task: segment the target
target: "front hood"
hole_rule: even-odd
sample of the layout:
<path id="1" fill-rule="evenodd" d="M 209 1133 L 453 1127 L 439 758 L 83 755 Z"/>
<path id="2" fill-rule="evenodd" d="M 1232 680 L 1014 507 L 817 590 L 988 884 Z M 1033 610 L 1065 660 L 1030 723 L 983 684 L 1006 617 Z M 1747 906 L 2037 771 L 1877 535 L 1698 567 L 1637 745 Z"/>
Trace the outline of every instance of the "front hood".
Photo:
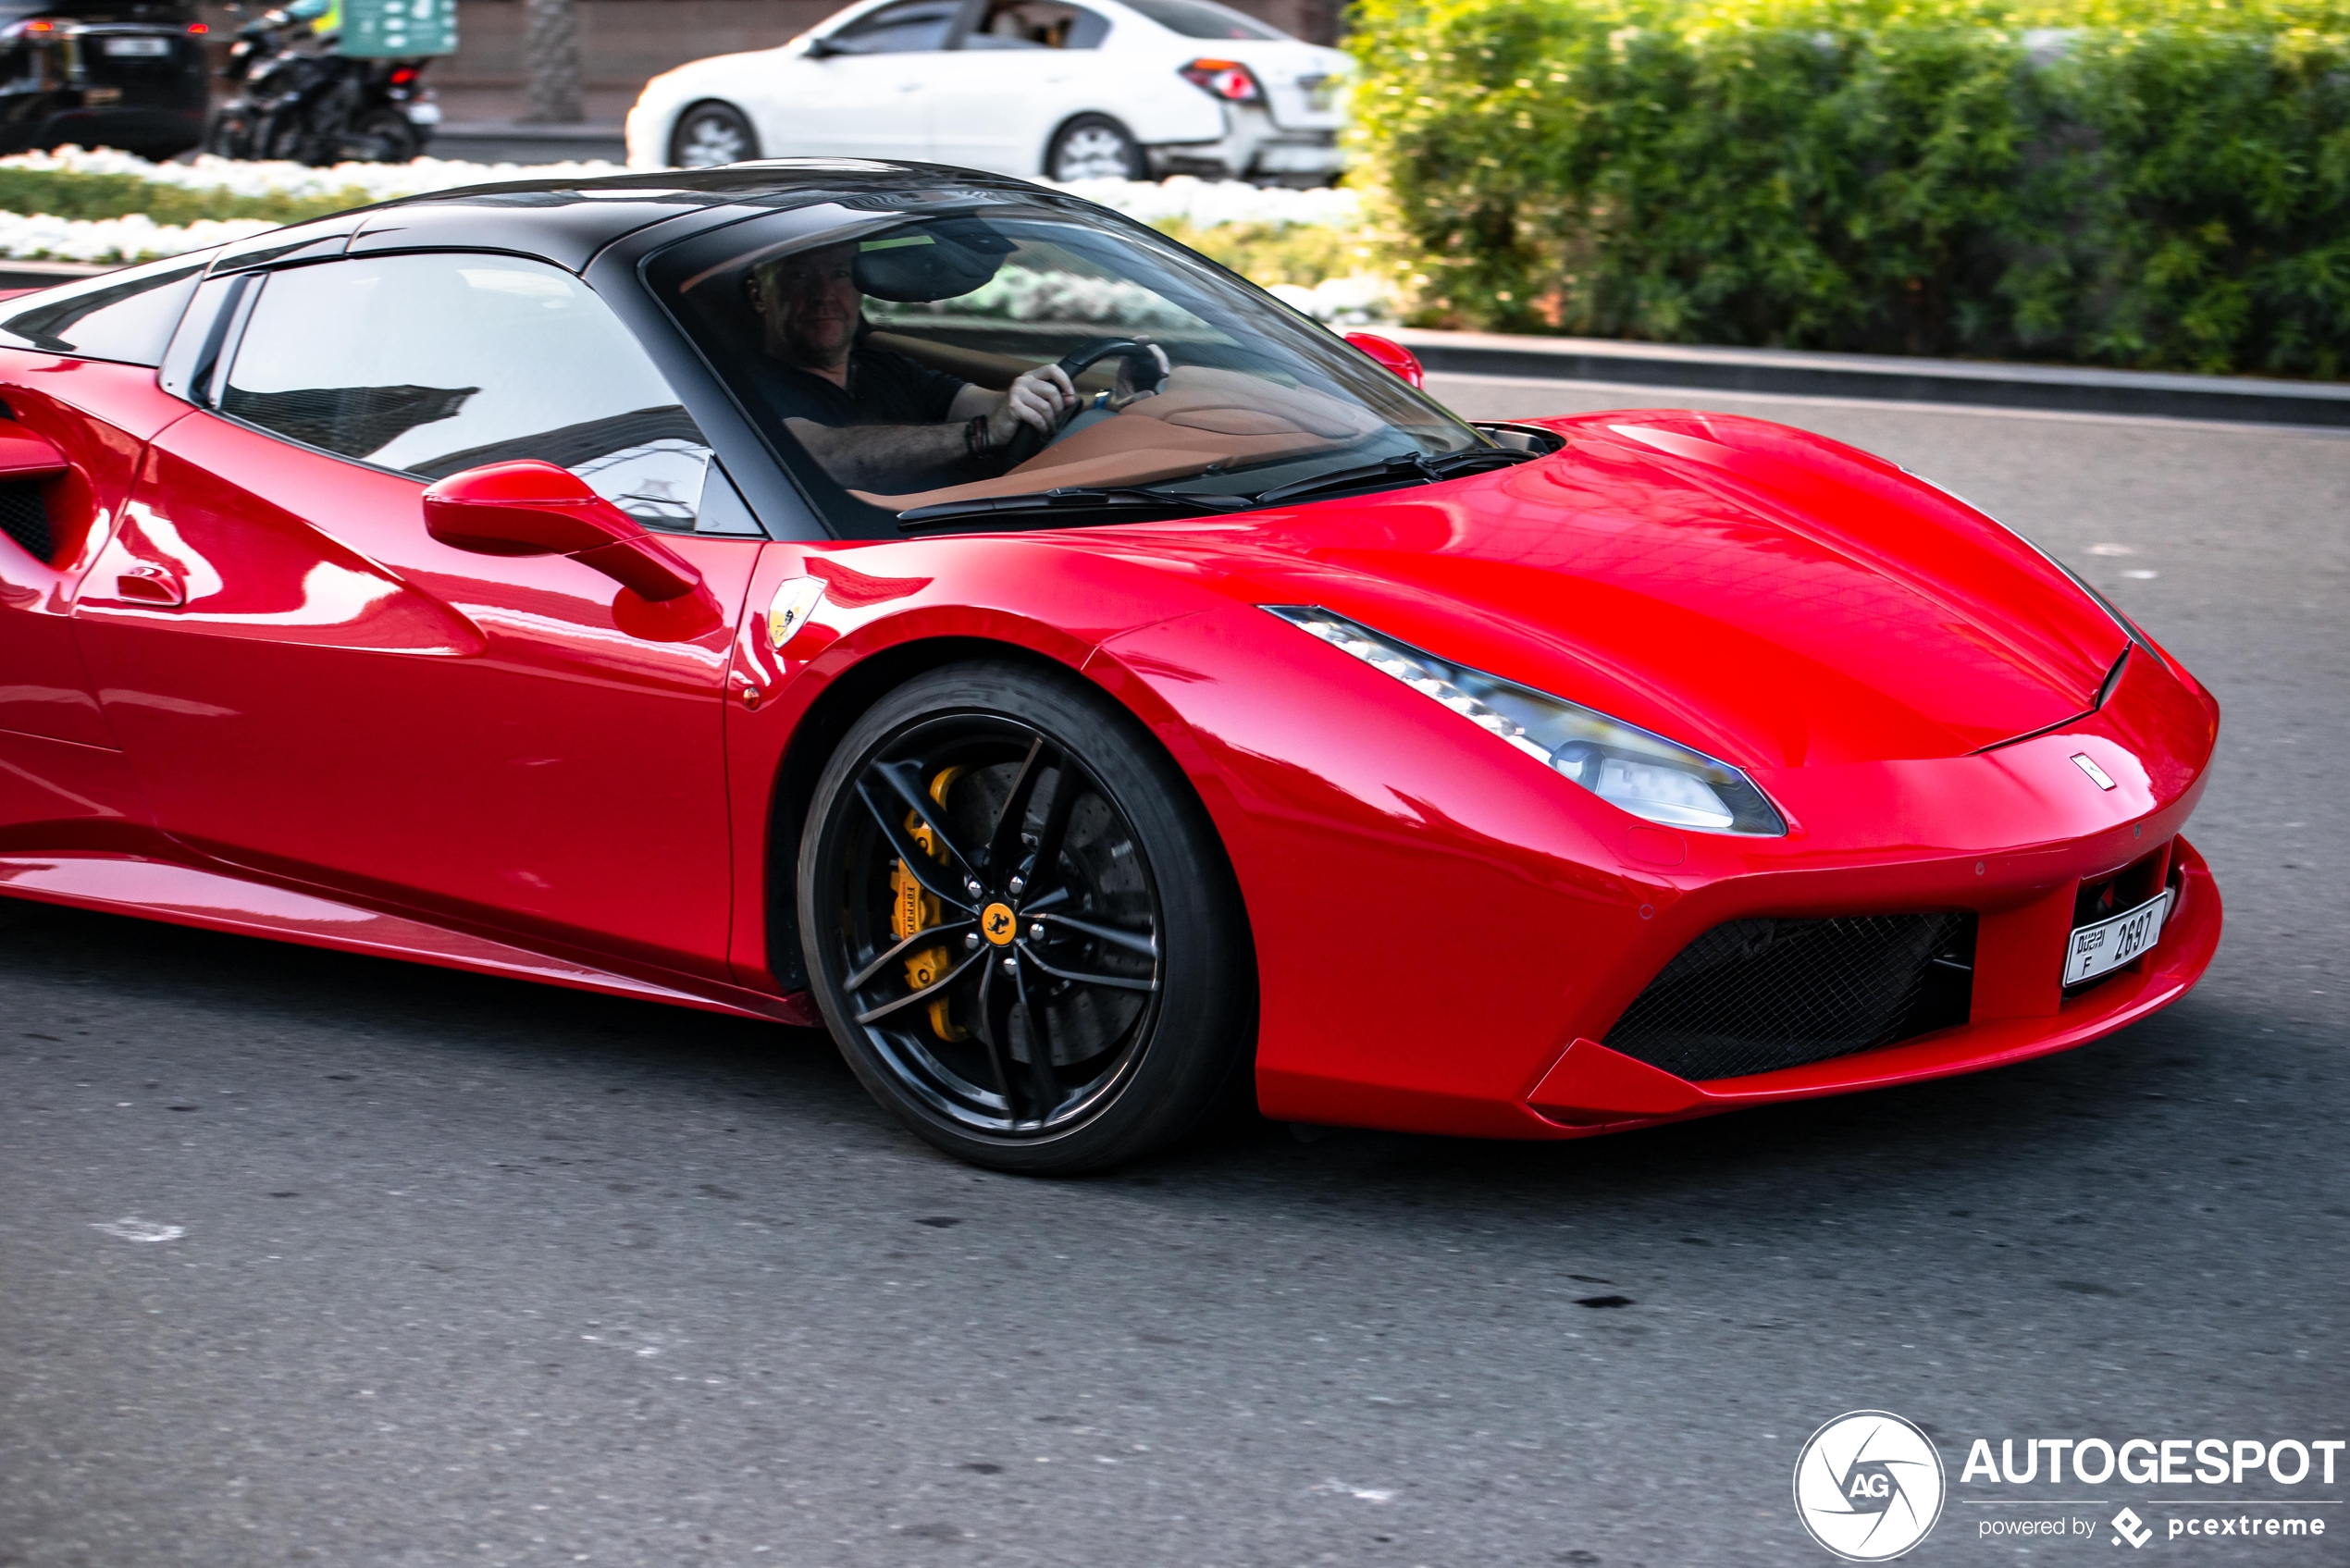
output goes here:
<path id="1" fill-rule="evenodd" d="M 1889 464 L 1824 438 L 1753 420 L 1639 411 L 1547 423 L 1570 438 L 1565 451 L 1483 477 L 1300 508 L 1257 527 L 1228 561 L 1234 590 L 1257 602 L 1317 603 L 1443 657 L 1576 700 L 1745 766 L 1787 767 L 1963 755 L 2060 723 L 2089 710 L 2127 640 L 2114 620 L 2033 548 L 1970 507 Z"/>

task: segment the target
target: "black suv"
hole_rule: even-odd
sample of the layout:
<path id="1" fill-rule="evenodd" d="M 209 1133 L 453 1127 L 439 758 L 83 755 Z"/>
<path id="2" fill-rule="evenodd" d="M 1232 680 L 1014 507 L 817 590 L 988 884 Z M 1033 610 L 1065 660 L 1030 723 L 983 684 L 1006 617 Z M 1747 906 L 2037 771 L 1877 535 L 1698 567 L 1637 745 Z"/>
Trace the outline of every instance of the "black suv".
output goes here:
<path id="1" fill-rule="evenodd" d="M 69 144 L 111 147 L 160 161 L 200 144 L 204 130 L 208 85 L 204 29 L 192 6 L 155 0 L 0 0 L 0 154 Z"/>

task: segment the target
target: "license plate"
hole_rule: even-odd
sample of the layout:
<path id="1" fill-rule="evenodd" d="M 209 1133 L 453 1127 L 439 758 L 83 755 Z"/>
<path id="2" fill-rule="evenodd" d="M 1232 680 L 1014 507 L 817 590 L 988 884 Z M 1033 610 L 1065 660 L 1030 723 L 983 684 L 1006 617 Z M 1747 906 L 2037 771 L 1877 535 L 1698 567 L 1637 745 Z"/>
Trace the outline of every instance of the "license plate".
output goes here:
<path id="1" fill-rule="evenodd" d="M 116 37 L 105 39 L 103 43 L 103 54 L 109 57 L 159 57 L 170 54 L 170 41 L 155 37 Z"/>
<path id="2" fill-rule="evenodd" d="M 2068 986 L 2094 979 L 2136 958 L 2156 944 L 2173 895 L 2168 889 L 2152 900 L 2121 915 L 2072 930 L 2067 955 L 2063 983 Z"/>
<path id="3" fill-rule="evenodd" d="M 1336 92 L 1336 83 L 1333 78 L 1327 76 L 1309 76 L 1297 78 L 1296 85 L 1304 94 L 1309 110 L 1316 112 L 1327 112 L 1333 106 Z"/>

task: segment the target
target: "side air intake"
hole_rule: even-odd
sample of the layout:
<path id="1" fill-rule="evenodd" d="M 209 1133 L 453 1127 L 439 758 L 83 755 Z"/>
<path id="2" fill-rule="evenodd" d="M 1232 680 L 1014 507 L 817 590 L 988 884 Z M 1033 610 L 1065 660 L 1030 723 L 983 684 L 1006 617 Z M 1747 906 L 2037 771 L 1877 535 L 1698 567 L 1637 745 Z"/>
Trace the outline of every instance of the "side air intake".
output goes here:
<path id="1" fill-rule="evenodd" d="M 0 482 L 0 532 L 26 551 L 45 563 L 50 561 L 55 546 L 42 484 L 37 481 Z"/>

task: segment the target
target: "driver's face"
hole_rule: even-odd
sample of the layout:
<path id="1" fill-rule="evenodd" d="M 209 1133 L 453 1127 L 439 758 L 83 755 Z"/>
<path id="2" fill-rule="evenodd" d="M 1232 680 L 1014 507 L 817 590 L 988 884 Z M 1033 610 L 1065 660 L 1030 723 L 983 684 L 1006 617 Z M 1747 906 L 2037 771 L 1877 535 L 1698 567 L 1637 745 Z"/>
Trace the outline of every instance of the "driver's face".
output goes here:
<path id="1" fill-rule="evenodd" d="M 850 276 L 855 246 L 844 244 L 804 253 L 754 273 L 751 292 L 754 305 L 765 322 L 768 352 L 790 364 L 806 367 L 834 367 L 845 362 L 854 339 L 860 310 L 860 292 Z"/>

